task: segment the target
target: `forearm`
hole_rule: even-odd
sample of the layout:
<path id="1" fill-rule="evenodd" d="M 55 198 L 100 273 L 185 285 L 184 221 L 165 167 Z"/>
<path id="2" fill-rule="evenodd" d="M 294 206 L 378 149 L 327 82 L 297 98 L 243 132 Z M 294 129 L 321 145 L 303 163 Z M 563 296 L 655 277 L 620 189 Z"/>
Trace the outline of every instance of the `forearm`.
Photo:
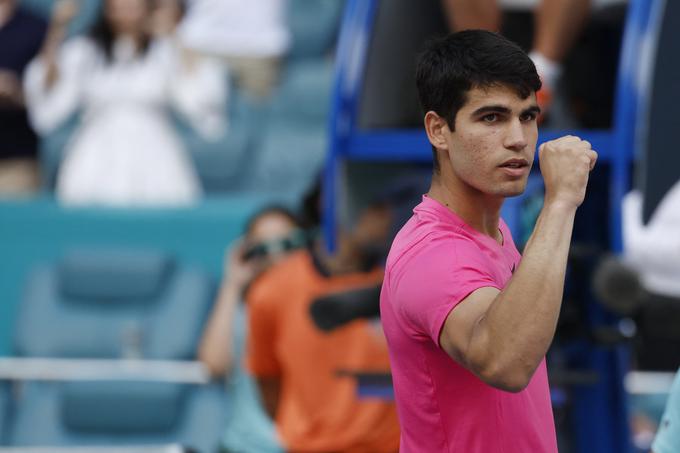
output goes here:
<path id="1" fill-rule="evenodd" d="M 220 289 L 217 301 L 200 344 L 198 358 L 206 365 L 213 376 L 220 376 L 229 372 L 233 364 L 233 322 L 239 299 L 238 289 L 229 284 L 224 284 Z"/>
<path id="2" fill-rule="evenodd" d="M 500 292 L 475 327 L 470 346 L 470 356 L 480 358 L 479 367 L 492 376 L 509 377 L 512 382 L 526 383 L 544 357 L 553 339 L 561 305 L 567 260 L 576 208 L 552 204 L 544 207 L 531 237 L 527 244 L 521 264 L 504 290 Z"/>
<path id="3" fill-rule="evenodd" d="M 49 27 L 40 55 L 45 65 L 45 78 L 44 80 L 45 88 L 49 90 L 56 83 L 59 78 L 59 68 L 57 62 L 57 56 L 59 48 L 64 40 L 66 35 L 66 27 L 61 25 L 53 25 Z"/>
<path id="4" fill-rule="evenodd" d="M 501 17 L 501 13 L 496 0 L 442 0 L 444 9 L 450 29 L 454 32 L 469 29 L 482 29 L 496 31 L 500 28 Z"/>

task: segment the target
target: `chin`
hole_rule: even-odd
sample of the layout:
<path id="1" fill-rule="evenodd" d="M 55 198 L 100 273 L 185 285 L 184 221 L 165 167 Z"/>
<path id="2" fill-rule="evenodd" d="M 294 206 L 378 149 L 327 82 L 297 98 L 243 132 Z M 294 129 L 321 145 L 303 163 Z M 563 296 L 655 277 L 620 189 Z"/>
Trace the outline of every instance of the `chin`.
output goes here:
<path id="1" fill-rule="evenodd" d="M 507 198 L 511 197 L 515 197 L 521 195 L 525 192 L 526 188 L 526 181 L 524 181 L 520 184 L 513 184 L 513 185 L 501 188 L 498 194 L 502 196 Z"/>

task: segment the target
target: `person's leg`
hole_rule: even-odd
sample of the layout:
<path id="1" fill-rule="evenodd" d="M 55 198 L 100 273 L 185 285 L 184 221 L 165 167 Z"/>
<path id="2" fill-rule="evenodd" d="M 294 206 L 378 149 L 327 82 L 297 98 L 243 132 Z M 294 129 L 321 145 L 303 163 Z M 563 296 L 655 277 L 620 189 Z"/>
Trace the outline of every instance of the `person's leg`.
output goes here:
<path id="1" fill-rule="evenodd" d="M 232 74 L 236 87 L 245 91 L 255 99 L 261 100 L 267 98 L 275 88 L 279 78 L 282 60 L 277 57 L 238 57 L 231 56 L 223 58 L 226 62 L 228 69 Z"/>
<path id="2" fill-rule="evenodd" d="M 494 31 L 499 31 L 501 20 L 501 13 L 496 0 L 442 0 L 447 16 L 449 26 L 452 31 L 459 31 L 469 29 L 482 29 Z"/>
<path id="3" fill-rule="evenodd" d="M 575 41 L 589 16 L 590 8 L 590 0 L 542 0 L 535 14 L 535 33 L 534 44 L 531 56 L 544 82 L 550 88 L 554 88 L 561 71 L 561 63 Z"/>

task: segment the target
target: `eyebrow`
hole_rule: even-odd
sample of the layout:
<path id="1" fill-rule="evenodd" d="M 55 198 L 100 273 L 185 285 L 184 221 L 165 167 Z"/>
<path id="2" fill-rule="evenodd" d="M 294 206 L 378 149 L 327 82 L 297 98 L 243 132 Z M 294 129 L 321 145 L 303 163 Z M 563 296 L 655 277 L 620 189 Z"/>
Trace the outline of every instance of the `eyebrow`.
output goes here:
<path id="1" fill-rule="evenodd" d="M 501 105 L 490 105 L 481 107 L 473 112 L 471 116 L 479 116 L 484 114 L 493 113 L 497 113 L 508 114 L 512 112 L 508 107 Z M 529 114 L 533 114 L 538 115 L 542 110 L 536 105 L 532 105 L 526 109 L 521 112 L 522 115 Z"/>

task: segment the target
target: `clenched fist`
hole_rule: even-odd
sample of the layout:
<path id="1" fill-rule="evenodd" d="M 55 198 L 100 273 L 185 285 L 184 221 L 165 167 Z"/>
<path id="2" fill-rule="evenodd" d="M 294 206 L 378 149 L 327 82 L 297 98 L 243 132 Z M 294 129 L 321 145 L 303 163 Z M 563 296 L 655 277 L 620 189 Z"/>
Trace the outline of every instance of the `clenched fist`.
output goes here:
<path id="1" fill-rule="evenodd" d="M 539 149 L 539 160 L 541 172 L 543 176 L 545 188 L 545 203 L 563 203 L 575 208 L 581 205 L 584 199 L 589 175 L 597 160 L 598 155 L 591 147 L 590 143 L 575 136 L 565 136 L 558 139 L 542 144 Z"/>

